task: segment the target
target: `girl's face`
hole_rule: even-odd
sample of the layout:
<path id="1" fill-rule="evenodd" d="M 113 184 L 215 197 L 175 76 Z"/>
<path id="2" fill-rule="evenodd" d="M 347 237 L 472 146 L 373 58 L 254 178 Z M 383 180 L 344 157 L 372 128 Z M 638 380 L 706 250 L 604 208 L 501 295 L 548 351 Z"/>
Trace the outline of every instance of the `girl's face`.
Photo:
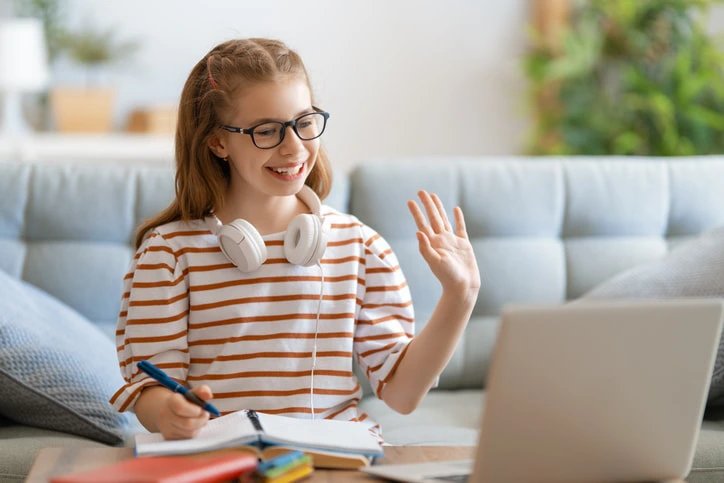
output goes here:
<path id="1" fill-rule="evenodd" d="M 320 146 L 320 138 L 306 141 L 300 139 L 291 127 L 286 127 L 284 138 L 278 146 L 268 149 L 261 149 L 255 145 L 250 135 L 223 131 L 214 139 L 210 140 L 210 147 L 217 156 L 228 159 L 231 170 L 230 190 L 252 196 L 284 196 L 293 195 L 300 191 L 315 162 Z M 222 119 L 225 125 L 247 129 L 268 121 L 287 122 L 313 111 L 310 91 L 304 79 L 292 78 L 280 81 L 257 83 L 245 89 Z M 268 142 L 274 131 L 256 131 L 257 143 Z"/>

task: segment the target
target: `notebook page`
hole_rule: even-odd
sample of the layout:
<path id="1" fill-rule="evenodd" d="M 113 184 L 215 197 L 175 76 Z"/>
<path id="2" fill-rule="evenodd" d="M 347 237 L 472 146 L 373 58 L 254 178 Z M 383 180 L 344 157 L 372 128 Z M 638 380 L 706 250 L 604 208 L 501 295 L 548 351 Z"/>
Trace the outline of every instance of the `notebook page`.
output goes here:
<path id="1" fill-rule="evenodd" d="M 300 419 L 261 413 L 256 413 L 263 428 L 262 440 L 267 443 L 286 444 L 302 447 L 325 449 L 333 451 L 370 455 L 378 455 L 382 453 L 382 449 L 377 439 L 369 432 L 368 428 L 359 423 L 345 421 Z"/>
<path id="2" fill-rule="evenodd" d="M 244 411 L 239 411 L 213 419 L 202 429 L 196 437 L 184 440 L 165 440 L 160 433 L 144 434 L 137 434 L 135 438 L 137 455 L 185 454 L 230 446 L 248 444 L 258 440 L 255 429 Z"/>

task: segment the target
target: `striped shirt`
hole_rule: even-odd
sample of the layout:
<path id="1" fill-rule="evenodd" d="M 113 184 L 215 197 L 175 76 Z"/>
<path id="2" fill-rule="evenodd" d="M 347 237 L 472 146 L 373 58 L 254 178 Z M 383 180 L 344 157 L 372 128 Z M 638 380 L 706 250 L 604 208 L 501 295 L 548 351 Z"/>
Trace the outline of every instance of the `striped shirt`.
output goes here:
<path id="1" fill-rule="evenodd" d="M 119 412 L 132 409 L 143 387 L 157 384 L 136 367 L 136 362 L 146 359 L 190 387 L 207 384 L 214 393 L 214 404 L 223 414 L 242 409 L 254 409 L 267 413 L 306 418 L 311 417 L 310 384 L 314 385 L 315 417 L 364 422 L 376 433 L 380 428 L 356 407 L 363 391 L 353 369 L 353 358 L 365 373 L 377 397 L 394 372 L 415 332 L 411 295 L 396 257 L 385 239 L 355 218 L 323 205 L 322 212 L 329 226 L 328 243 L 320 266 L 302 267 L 287 262 L 283 250 L 284 232 L 263 236 L 269 258 L 254 272 L 242 273 L 221 252 L 217 239 L 203 220 L 173 222 L 157 227 L 139 248 L 126 276 L 116 334 L 120 370 L 126 382 L 109 400 Z M 321 286 L 324 292 L 318 322 L 317 359 L 312 382 L 311 375 L 315 330 Z"/>

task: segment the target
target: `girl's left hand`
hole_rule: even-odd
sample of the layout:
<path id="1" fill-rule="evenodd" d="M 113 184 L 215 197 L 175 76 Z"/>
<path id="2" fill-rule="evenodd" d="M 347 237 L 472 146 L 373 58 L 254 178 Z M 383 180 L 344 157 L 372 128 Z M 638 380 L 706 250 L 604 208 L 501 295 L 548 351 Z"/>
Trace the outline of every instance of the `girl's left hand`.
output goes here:
<path id="1" fill-rule="evenodd" d="M 419 250 L 434 274 L 442 284 L 444 290 L 448 289 L 466 297 L 473 294 L 476 296 L 481 284 L 479 271 L 473 250 L 467 234 L 462 210 L 458 207 L 454 207 L 455 227 L 454 231 L 448 219 L 441 201 L 437 195 L 422 190 L 417 193 L 429 217 L 429 224 L 421 209 L 415 201 L 408 201 L 408 206 L 415 220 L 418 229 L 417 236 L 419 243 Z"/>

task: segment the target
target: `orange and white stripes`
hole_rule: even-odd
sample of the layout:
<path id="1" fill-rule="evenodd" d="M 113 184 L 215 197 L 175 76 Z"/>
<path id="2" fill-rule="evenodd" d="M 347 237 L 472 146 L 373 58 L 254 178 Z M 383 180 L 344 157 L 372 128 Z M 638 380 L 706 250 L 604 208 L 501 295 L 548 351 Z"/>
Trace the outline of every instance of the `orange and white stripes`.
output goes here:
<path id="1" fill-rule="evenodd" d="M 173 222 L 157 228 L 138 251 L 126 276 L 116 335 L 119 364 L 126 383 L 110 400 L 119 411 L 130 410 L 144 387 L 155 383 L 135 367 L 137 362 L 146 358 L 176 379 L 192 387 L 207 383 L 214 393 L 214 403 L 222 413 L 243 409 L 300 417 L 310 417 L 310 380 L 315 327 L 321 284 L 320 268 L 291 265 L 283 255 L 283 233 L 264 236 L 269 260 L 254 273 L 242 273 L 223 256 L 215 237 L 201 219 L 189 223 Z M 362 392 L 352 368 L 353 357 L 367 376 L 378 396 L 397 366 L 414 332 L 414 317 L 410 293 L 396 257 L 385 240 L 355 218 L 322 207 L 331 225 L 326 252 L 321 262 L 324 280 L 317 346 L 317 362 L 314 373 L 314 409 L 318 417 L 365 421 L 375 430 L 376 424 L 356 409 Z"/>

